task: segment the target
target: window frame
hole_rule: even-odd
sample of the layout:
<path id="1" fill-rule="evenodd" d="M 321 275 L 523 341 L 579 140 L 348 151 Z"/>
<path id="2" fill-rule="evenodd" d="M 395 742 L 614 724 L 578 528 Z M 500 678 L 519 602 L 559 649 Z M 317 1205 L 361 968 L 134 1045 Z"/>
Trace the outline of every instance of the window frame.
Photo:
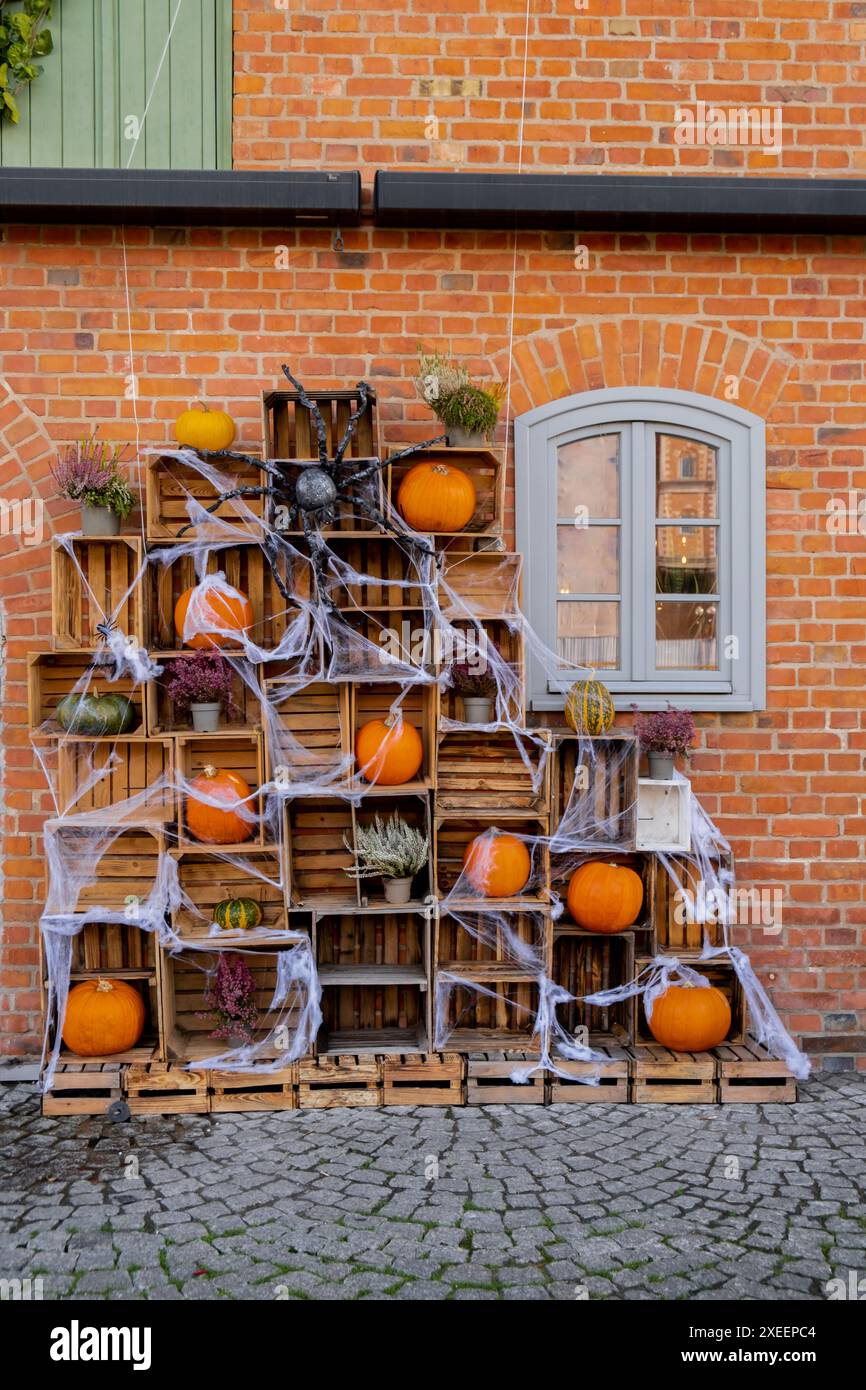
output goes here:
<path id="1" fill-rule="evenodd" d="M 621 433 L 621 455 L 629 464 L 620 473 L 621 577 L 620 639 L 623 664 L 618 675 L 600 669 L 598 675 L 615 694 L 645 710 L 671 705 L 705 711 L 747 712 L 766 708 L 766 488 L 765 427 L 762 419 L 732 403 L 690 392 L 657 388 L 611 388 L 577 394 L 541 406 L 515 418 L 515 499 L 517 547 L 524 557 L 523 611 L 544 646 L 556 652 L 556 544 L 538 543 L 556 535 L 556 449 L 579 437 L 607 433 Z M 639 617 L 634 598 L 640 587 L 655 591 L 655 572 L 649 568 L 653 549 L 648 543 L 648 499 L 655 488 L 655 470 L 644 478 L 643 500 L 638 499 L 638 471 L 631 466 L 631 449 L 637 430 L 644 430 L 644 451 L 649 437 L 660 432 L 703 439 L 720 447 L 718 504 L 721 608 L 717 627 L 723 660 L 725 635 L 735 632 L 740 638 L 738 659 L 729 662 L 730 677 L 708 673 L 674 673 L 632 680 L 633 626 Z M 527 692 L 532 710 L 559 710 L 570 678 L 552 682 L 532 650 L 527 653 Z M 647 542 L 634 556 L 627 539 L 642 523 Z M 655 647 L 647 632 L 645 660 Z M 545 473 L 543 487 L 538 481 L 539 458 Z M 631 500 L 624 495 L 631 484 Z"/>

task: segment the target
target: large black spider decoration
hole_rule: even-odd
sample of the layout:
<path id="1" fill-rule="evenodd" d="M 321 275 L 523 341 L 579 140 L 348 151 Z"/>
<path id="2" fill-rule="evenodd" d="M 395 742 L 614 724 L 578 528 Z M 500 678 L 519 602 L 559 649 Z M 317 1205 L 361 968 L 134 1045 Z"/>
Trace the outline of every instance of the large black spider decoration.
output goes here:
<path id="1" fill-rule="evenodd" d="M 346 427 L 332 457 L 328 454 L 327 430 L 319 406 L 307 393 L 285 364 L 281 369 L 297 393 L 300 404 L 308 410 L 316 431 L 318 462 L 291 476 L 297 465 L 296 460 L 264 460 L 238 452 L 198 450 L 202 459 L 232 459 L 260 469 L 269 481 L 260 485 L 245 484 L 221 493 L 204 511 L 211 514 L 231 499 L 263 497 L 282 510 L 285 520 L 280 529 L 290 530 L 300 524 L 309 545 L 318 595 L 334 616 L 342 616 L 329 592 L 326 576 L 328 550 L 320 530 L 335 523 L 339 503 L 350 502 L 364 518 L 397 537 L 415 554 L 436 557 L 435 547 L 397 527 L 368 497 L 352 492 L 358 485 L 377 475 L 384 467 L 444 441 L 444 435 L 408 447 L 385 459 L 374 457 L 356 462 L 345 457 L 358 423 L 368 407 L 370 388 L 365 380 L 358 383 L 359 406 L 350 414 Z M 263 545 L 283 597 L 291 603 L 291 594 L 279 571 L 277 544 L 269 527 L 263 527 Z M 177 533 L 181 535 L 194 524 L 190 522 Z"/>

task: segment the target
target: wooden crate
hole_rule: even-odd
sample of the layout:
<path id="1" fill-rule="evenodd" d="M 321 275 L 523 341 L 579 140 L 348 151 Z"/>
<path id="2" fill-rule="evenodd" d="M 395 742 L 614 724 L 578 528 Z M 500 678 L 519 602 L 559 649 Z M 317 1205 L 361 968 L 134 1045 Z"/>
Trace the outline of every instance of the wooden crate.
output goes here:
<path id="1" fill-rule="evenodd" d="M 550 742 L 547 730 L 539 730 L 520 734 L 508 730 L 481 735 L 476 731 L 440 733 L 438 745 L 436 803 L 438 812 L 457 811 L 496 810 L 503 807 L 547 814 L 550 808 Z"/>
<path id="2" fill-rule="evenodd" d="M 557 748 L 553 778 L 554 796 L 554 847 L 564 816 L 569 811 L 565 836 L 568 847 L 585 846 L 590 849 L 597 843 L 633 850 L 636 846 L 638 769 L 638 747 L 636 739 L 630 735 L 611 734 L 592 739 L 556 732 Z M 573 790 L 575 794 L 574 802 L 569 806 Z"/>
<path id="3" fill-rule="evenodd" d="M 538 912 L 476 913 L 462 911 L 456 915 L 445 912 L 436 918 L 435 957 L 437 967 L 447 971 L 455 965 L 459 968 L 471 964 L 485 965 L 493 961 L 507 961 L 524 964 L 531 963 L 539 970 L 550 971 L 553 928 L 550 916 Z"/>
<path id="4" fill-rule="evenodd" d="M 503 531 L 505 492 L 505 451 L 501 449 L 434 446 L 397 461 L 393 459 L 394 449 L 388 471 L 389 498 L 395 513 L 400 484 L 411 468 L 421 463 L 445 463 L 464 472 L 471 478 L 476 490 L 476 504 L 473 516 L 461 531 L 442 531 L 431 533 L 441 537 L 501 536 Z"/>
<path id="5" fill-rule="evenodd" d="M 136 536 L 123 536 L 115 538 L 97 538 L 75 537 L 69 543 L 72 553 L 57 539 L 52 545 L 52 642 L 55 649 L 95 649 L 105 640 L 97 628 L 110 621 L 138 645 L 145 641 L 146 623 L 142 578 L 145 567 L 144 542 Z"/>
<path id="6" fill-rule="evenodd" d="M 714 912 L 710 892 L 715 885 L 704 883 L 701 863 L 687 855 L 668 855 L 665 862 L 653 857 L 655 879 L 654 898 L 656 929 L 656 951 L 676 954 L 701 952 L 705 934 L 712 946 L 722 946 L 724 938 L 723 925 Z M 726 852 L 712 860 L 712 869 L 722 893 L 726 895 L 734 886 L 734 857 Z M 709 916 L 705 923 L 697 919 L 702 915 Z"/>
<path id="7" fill-rule="evenodd" d="M 263 726 L 261 700 L 256 692 L 261 686 L 264 667 L 250 664 L 234 653 L 232 659 L 232 697 L 238 709 L 238 713 L 231 718 L 223 711 L 219 731 L 208 735 L 196 735 L 201 738 L 218 739 L 233 733 L 259 732 Z M 191 714 L 179 714 L 167 692 L 166 683 L 174 665 L 181 656 L 160 656 L 159 663 L 164 673 L 144 686 L 149 734 L 156 736 L 170 736 L 193 733 Z"/>
<path id="8" fill-rule="evenodd" d="M 251 848 L 264 845 L 271 838 L 270 829 L 264 822 L 265 804 L 259 790 L 264 781 L 263 753 L 261 736 L 256 734 L 214 735 L 189 734 L 176 736 L 178 842 L 183 847 L 197 848 L 201 843 L 190 834 L 186 826 L 187 785 L 208 765 L 234 772 L 243 778 L 255 795 L 245 803 L 251 814 L 259 819 L 251 824 L 252 833 L 248 839 L 237 844 L 219 846 L 225 853 L 243 853 L 245 845 Z"/>
<path id="9" fill-rule="evenodd" d="M 61 813 L 80 815 L 111 810 L 113 821 L 120 825 L 125 817 L 138 826 L 145 820 L 155 822 L 172 822 L 175 813 L 173 784 L 174 764 L 172 743 L 168 740 L 156 739 L 141 740 L 127 735 L 101 742 L 65 737 L 56 749 L 58 798 Z M 146 791 L 150 793 L 133 807 L 125 810 L 122 803 Z M 99 772 L 99 781 L 91 780 Z"/>
<path id="10" fill-rule="evenodd" d="M 63 867 L 72 875 L 81 875 L 85 864 L 101 849 L 94 866 L 92 878 L 80 883 L 71 876 L 69 880 L 70 897 L 60 904 L 60 911 L 81 913 L 100 908 L 125 914 L 135 935 L 140 930 L 135 926 L 136 902 L 145 902 L 154 889 L 159 868 L 160 855 L 165 851 L 165 838 L 159 831 L 143 826 L 131 825 L 113 832 L 102 827 L 69 826 L 60 820 L 46 822 L 46 831 L 52 838 Z M 106 964 L 137 963 L 114 955 Z M 65 898 L 65 885 L 55 885 L 55 890 Z M 48 910 L 54 912 L 53 895 L 49 891 Z M 71 896 L 72 888 L 77 892 L 73 902 Z"/>
<path id="11" fill-rule="evenodd" d="M 153 1062 L 143 1065 L 131 1065 L 125 1068 L 125 1086 L 127 1103 L 132 1115 L 165 1114 L 204 1114 L 209 1112 L 210 1104 L 207 1072 L 202 1070 L 189 1071 L 179 1064 Z"/>
<path id="12" fill-rule="evenodd" d="M 525 671 L 525 641 L 522 629 L 503 620 L 488 618 L 474 620 L 455 618 L 450 620 L 444 636 L 441 666 L 444 671 L 453 663 L 467 663 L 477 672 L 489 670 L 500 683 L 499 699 L 505 704 L 504 712 L 512 723 L 522 728 L 526 723 Z M 449 685 L 443 685 L 440 695 L 440 720 L 465 721 L 463 696 Z M 487 654 L 491 647 L 507 668 L 504 672 L 498 663 L 489 661 Z M 497 717 L 497 702 L 494 697 L 492 717 Z"/>
<path id="13" fill-rule="evenodd" d="M 192 939 L 208 938 L 224 943 L 246 944 L 265 933 L 287 930 L 282 856 L 277 848 L 268 848 L 235 856 L 232 846 L 226 846 L 224 855 L 186 849 L 172 852 L 176 855 L 180 887 L 192 906 L 182 905 L 173 920 L 174 929 L 182 937 Z M 262 921 L 255 931 L 211 933 L 214 907 L 221 899 L 243 897 L 254 899 L 262 909 Z"/>
<path id="14" fill-rule="evenodd" d="M 97 653 L 74 653 L 70 651 L 31 654 L 28 660 L 28 701 L 31 736 L 42 737 L 49 735 L 67 736 L 56 719 L 57 705 L 68 695 L 121 695 L 132 702 L 138 717 L 138 725 L 130 735 L 142 739 L 148 732 L 145 717 L 145 686 L 135 683 L 128 675 L 110 682 L 104 668 L 99 667 Z"/>
<path id="15" fill-rule="evenodd" d="M 635 946 L 633 933 L 626 932 L 613 935 L 595 934 L 577 930 L 561 933 L 555 928 L 552 977 L 554 983 L 568 991 L 573 998 L 557 1007 L 557 1020 L 568 1034 L 577 1035 L 583 1042 L 582 1028 L 592 1035 L 625 1043 L 631 1042 L 635 1034 L 635 998 L 630 998 L 608 1007 L 584 1003 L 582 997 L 632 981 L 635 973 Z"/>
<path id="16" fill-rule="evenodd" d="M 413 878 L 411 907 L 420 908 L 431 898 L 433 883 L 433 839 L 430 814 L 430 801 L 426 794 L 409 793 L 405 795 L 393 795 L 399 788 L 382 789 L 382 794 L 365 798 L 353 812 L 354 841 L 357 846 L 359 830 L 370 827 L 377 816 L 386 822 L 395 814 L 426 838 L 428 843 L 427 862 Z M 379 877 L 359 879 L 358 888 L 361 905 L 377 911 L 385 911 L 384 885 Z M 386 795 L 386 789 L 393 794 Z"/>
<path id="17" fill-rule="evenodd" d="M 675 1053 L 656 1044 L 631 1049 L 632 1103 L 711 1104 L 718 1100 L 717 1073 L 717 1062 L 710 1053 Z"/>
<path id="18" fill-rule="evenodd" d="M 205 995 L 217 966 L 220 952 L 216 947 L 211 950 L 197 948 L 172 952 L 162 951 L 160 969 L 163 1021 L 166 1054 L 169 1059 L 206 1065 L 208 1061 L 232 1050 L 230 1041 L 211 1037 L 214 1026 L 207 1014 Z M 269 1008 L 276 989 L 279 947 L 251 946 L 245 943 L 243 947 L 235 945 L 225 948 L 225 952 L 240 954 L 253 975 L 256 984 L 255 1001 L 260 1011 L 259 1027 L 253 1038 L 257 1060 L 274 1060 L 284 1055 L 293 1038 L 282 1037 L 281 1028 L 291 1035 L 300 1023 L 302 1001 L 298 987 L 284 1006 L 273 1011 Z"/>
<path id="19" fill-rule="evenodd" d="M 122 1099 L 122 1065 L 116 1062 L 81 1062 L 58 1063 L 53 1076 L 52 1089 L 42 1094 L 42 1115 L 47 1116 L 86 1115 L 105 1115 L 115 1101 Z"/>
<path id="20" fill-rule="evenodd" d="M 430 1044 L 429 993 L 426 980 L 415 979 L 406 983 L 323 983 L 321 1005 L 323 1022 L 316 1045 L 316 1054 L 381 1054 L 387 1052 L 428 1052 Z M 402 980 L 420 972 L 403 969 L 393 971 L 393 979 Z M 331 972 L 329 978 L 351 979 L 351 971 L 345 970 L 338 977 Z M 384 978 L 388 973 L 380 967 L 378 974 Z"/>
<path id="21" fill-rule="evenodd" d="M 343 983 L 355 985 L 372 984 L 417 985 L 426 989 L 430 956 L 430 924 L 428 916 L 421 911 L 393 910 L 384 909 L 374 913 L 315 913 L 313 927 L 313 940 L 316 963 L 321 983 L 331 985 Z"/>
<path id="22" fill-rule="evenodd" d="M 741 1045 L 725 1044 L 711 1050 L 718 1063 L 719 1087 L 719 1099 L 722 1104 L 767 1103 L 794 1103 L 797 1099 L 797 1088 L 795 1079 L 783 1062 L 773 1057 L 762 1044 L 749 1036 Z"/>
<path id="23" fill-rule="evenodd" d="M 605 1058 L 605 1062 L 579 1061 L 555 1057 L 557 1071 L 548 1071 L 548 1104 L 585 1104 L 589 1103 L 620 1104 L 628 1103 L 630 1098 L 629 1082 L 630 1058 L 624 1048 L 608 1041 L 603 1041 L 590 1036 L 590 1047 Z"/>
<path id="24" fill-rule="evenodd" d="M 297 604 L 287 602 L 275 579 L 271 562 L 260 545 L 251 540 L 234 544 L 215 544 L 208 547 L 204 573 L 208 575 L 222 572 L 228 584 L 247 596 L 253 609 L 253 623 L 247 637 L 266 652 L 275 649 L 292 623 L 305 620 Z M 175 628 L 174 616 L 176 603 L 185 591 L 196 586 L 201 577 L 196 568 L 196 555 L 183 553 L 174 557 L 170 546 L 147 566 L 147 596 L 149 647 L 162 653 L 178 652 L 182 645 Z M 279 556 L 279 569 L 284 585 L 293 598 L 310 599 L 312 582 L 310 564 L 296 551 L 282 547 Z M 231 647 L 227 638 L 226 647 L 240 653 L 240 646 Z"/>
<path id="25" fill-rule="evenodd" d="M 721 990 L 728 1002 L 731 1010 L 731 1026 L 725 1042 L 742 1045 L 747 1039 L 747 1005 L 742 985 L 732 965 L 722 959 L 706 962 L 693 958 L 683 960 L 692 969 L 709 980 L 711 985 Z M 641 996 L 638 1009 L 636 1041 L 640 1044 L 654 1042 L 647 1022 Z M 638 974 L 649 964 L 649 960 L 637 958 L 635 968 Z"/>
<path id="26" fill-rule="evenodd" d="M 467 1060 L 467 1104 L 526 1104 L 543 1105 L 545 1101 L 545 1079 L 543 1070 L 539 1069 L 522 1082 L 512 1081 L 512 1072 L 521 1071 L 528 1072 L 531 1067 L 537 1064 L 538 1058 L 525 1051 L 512 1051 L 507 1053 L 479 1052 L 470 1053 Z"/>
<path id="27" fill-rule="evenodd" d="M 439 599 L 443 616 L 451 623 L 467 618 L 488 619 L 519 618 L 521 610 L 521 582 L 523 557 L 516 553 L 504 553 L 493 550 L 477 551 L 458 551 L 450 549 L 442 556 L 439 589 Z"/>
<path id="28" fill-rule="evenodd" d="M 297 1109 L 297 1064 L 271 1071 L 261 1068 L 254 1071 L 236 1072 L 211 1071 L 207 1074 L 211 1113 L 239 1113 Z"/>
<path id="29" fill-rule="evenodd" d="M 573 875 L 584 863 L 597 862 L 621 865 L 629 868 L 640 876 L 644 889 L 643 901 L 637 919 L 628 930 L 633 934 L 637 951 L 641 956 L 654 954 L 656 912 L 655 899 L 656 877 L 654 856 L 619 850 L 598 853 L 561 854 L 554 851 L 551 855 L 551 873 L 554 890 L 563 900 L 563 914 L 557 921 L 557 928 L 560 933 L 570 930 L 582 933 L 584 929 L 574 923 L 567 906 L 567 888 Z"/>
<path id="30" fill-rule="evenodd" d="M 350 728 L 350 693 L 348 685 L 315 680 L 302 685 L 296 679 L 280 678 L 265 680 L 264 691 L 269 713 L 266 743 L 266 770 L 268 781 L 283 781 L 290 787 L 300 784 L 345 784 L 351 775 L 352 759 Z"/>
<path id="31" fill-rule="evenodd" d="M 133 973 L 149 980 L 156 972 L 155 933 L 130 924 L 86 923 L 80 932 L 71 937 L 71 980 L 95 976 L 109 978 L 127 978 Z"/>
<path id="32" fill-rule="evenodd" d="M 337 1056 L 322 1056 L 301 1059 L 298 1064 L 298 1102 L 301 1109 L 324 1109 L 344 1107 L 376 1107 L 382 1103 L 382 1063 L 379 1057 L 372 1055 L 345 1054 Z"/>
<path id="33" fill-rule="evenodd" d="M 356 880 L 345 871 L 355 864 L 351 846 L 354 842 L 354 819 L 352 805 L 339 797 L 323 798 L 302 796 L 288 801 L 284 809 L 284 842 L 286 847 L 288 900 L 291 908 L 312 908 L 324 910 L 356 909 L 360 902 Z"/>
<path id="34" fill-rule="evenodd" d="M 416 728 L 422 740 L 424 755 L 421 767 L 415 778 L 398 789 L 391 787 L 379 787 L 365 780 L 356 765 L 354 784 L 368 795 L 388 795 L 397 790 L 404 792 L 422 790 L 434 785 L 436 774 L 436 735 L 438 715 L 438 686 L 429 684 L 403 685 L 390 681 L 351 685 L 351 732 L 352 746 L 361 727 L 370 721 L 399 717 Z"/>
<path id="35" fill-rule="evenodd" d="M 84 944 L 75 943 L 76 968 L 70 972 L 70 988 L 80 982 L 102 978 L 121 980 L 130 985 L 140 996 L 144 1004 L 145 1016 L 144 1028 L 138 1042 L 131 1048 L 119 1053 L 83 1057 L 72 1050 L 61 1040 L 58 1060 L 79 1068 L 85 1064 L 117 1066 L 129 1063 L 144 1064 L 159 1056 L 160 1041 L 159 1022 L 160 1014 L 157 970 L 146 965 L 140 967 L 85 968 L 82 964 Z M 42 997 L 45 1009 L 48 995 L 48 981 L 45 966 L 45 943 L 40 941 Z M 49 1030 L 49 1041 L 53 1047 L 55 1033 L 54 1018 L 51 1018 Z M 101 953 L 108 954 L 108 945 L 104 937 L 100 945 Z M 88 950 L 94 951 L 92 936 Z M 155 948 L 142 946 L 142 950 Z"/>
<path id="36" fill-rule="evenodd" d="M 438 969 L 436 973 L 435 1023 L 434 1034 L 439 1046 L 450 1051 L 471 1052 L 481 1049 L 496 1051 L 517 1049 L 534 1053 L 540 1050 L 540 1039 L 534 1035 L 540 999 L 539 975 L 510 962 L 489 962 L 485 964 L 451 964 L 448 970 Z"/>
<path id="37" fill-rule="evenodd" d="M 334 532 L 327 537 L 328 560 L 326 594 L 340 611 L 347 614 L 367 613 L 381 617 L 404 610 L 416 610 L 425 608 L 429 591 L 435 583 L 435 571 L 431 564 L 429 574 L 423 575 L 411 551 L 395 537 L 374 533 L 343 535 Z M 307 554 L 307 545 L 301 542 L 301 549 Z"/>
<path id="38" fill-rule="evenodd" d="M 389 1054 L 382 1057 L 383 1085 L 383 1102 L 385 1106 L 424 1106 L 463 1105 L 464 1060 L 459 1053 L 428 1053 L 424 1054 Z"/>
<path id="39" fill-rule="evenodd" d="M 228 458 L 209 459 L 209 466 L 226 477 L 225 485 L 217 488 L 194 466 L 173 455 L 150 456 L 147 463 L 146 486 L 146 535 L 149 542 L 220 540 L 226 538 L 226 528 L 256 538 L 261 535 L 261 525 L 249 517 L 261 519 L 264 514 L 263 498 L 255 496 L 225 501 L 213 512 L 211 521 L 190 525 L 188 502 L 192 499 L 206 509 L 215 502 L 219 493 L 240 486 L 260 486 L 267 483 L 267 476 L 255 466 Z"/>
<path id="40" fill-rule="evenodd" d="M 395 673 L 403 682 L 403 668 L 408 667 L 419 677 L 425 677 L 431 682 L 437 674 L 436 652 L 441 648 L 441 634 L 434 622 L 433 608 L 381 610 L 375 613 L 345 612 L 330 622 L 327 639 L 328 660 L 336 662 L 336 668 L 353 681 L 363 683 L 394 681 Z"/>
<path id="41" fill-rule="evenodd" d="M 437 811 L 434 818 L 434 849 L 438 896 L 469 910 L 499 911 L 510 907 L 516 910 L 532 910 L 532 904 L 550 905 L 550 856 L 546 838 L 549 831 L 549 818 L 538 814 L 501 810 L 497 812 L 482 812 L 461 816 L 456 813 L 441 814 Z M 475 892 L 465 878 L 461 881 L 464 853 L 471 840 L 495 827 L 525 840 L 532 860 L 532 872 L 527 885 L 519 896 L 506 900 L 483 897 Z M 460 892 L 452 897 L 459 882 Z"/>

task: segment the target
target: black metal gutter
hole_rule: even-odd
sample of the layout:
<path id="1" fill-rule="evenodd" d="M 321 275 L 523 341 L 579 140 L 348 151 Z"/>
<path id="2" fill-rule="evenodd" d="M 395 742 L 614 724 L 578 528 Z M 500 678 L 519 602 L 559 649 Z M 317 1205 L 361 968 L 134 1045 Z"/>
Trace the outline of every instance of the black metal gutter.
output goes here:
<path id="1" fill-rule="evenodd" d="M 149 225 L 227 225 L 284 226 L 310 224 L 357 225 L 361 212 L 361 180 L 358 171 L 189 171 L 90 169 L 0 168 L 0 222 L 57 223 L 143 223 Z"/>
<path id="2" fill-rule="evenodd" d="M 866 179 L 700 176 L 377 171 L 375 183 L 374 218 L 379 226 L 610 230 L 814 232 L 859 235 L 866 233 Z"/>

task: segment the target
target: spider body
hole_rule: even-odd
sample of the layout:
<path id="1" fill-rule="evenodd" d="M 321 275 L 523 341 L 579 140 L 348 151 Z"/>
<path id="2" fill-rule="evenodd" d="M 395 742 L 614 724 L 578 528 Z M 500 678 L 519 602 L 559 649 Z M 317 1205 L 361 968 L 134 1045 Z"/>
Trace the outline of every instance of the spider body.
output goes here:
<path id="1" fill-rule="evenodd" d="M 336 517 L 336 505 L 339 494 L 338 486 L 328 470 L 318 464 L 302 471 L 296 481 L 294 491 L 294 500 L 302 515 L 310 515 L 319 527 L 333 524 Z"/>

